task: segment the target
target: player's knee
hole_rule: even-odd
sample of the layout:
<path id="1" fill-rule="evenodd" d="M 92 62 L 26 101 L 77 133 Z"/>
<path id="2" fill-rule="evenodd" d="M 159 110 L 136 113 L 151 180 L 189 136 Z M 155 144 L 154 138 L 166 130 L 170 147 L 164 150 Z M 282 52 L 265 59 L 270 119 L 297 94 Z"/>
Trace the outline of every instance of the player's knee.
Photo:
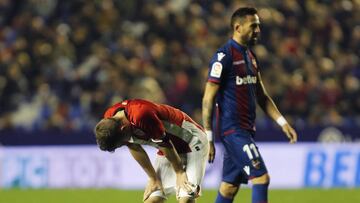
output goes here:
<path id="1" fill-rule="evenodd" d="M 264 175 L 254 178 L 251 180 L 253 184 L 266 184 L 270 183 L 270 177 L 268 173 L 264 174 Z"/>
<path id="2" fill-rule="evenodd" d="M 222 182 L 220 186 L 219 193 L 220 191 L 221 195 L 227 198 L 233 198 L 236 194 L 238 192 L 239 186 L 224 182 Z"/>

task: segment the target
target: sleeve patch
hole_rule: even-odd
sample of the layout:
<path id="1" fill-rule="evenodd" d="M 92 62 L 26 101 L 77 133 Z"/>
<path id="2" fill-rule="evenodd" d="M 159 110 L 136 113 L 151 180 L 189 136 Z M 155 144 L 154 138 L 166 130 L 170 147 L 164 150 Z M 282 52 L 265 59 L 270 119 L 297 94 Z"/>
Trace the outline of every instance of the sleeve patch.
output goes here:
<path id="1" fill-rule="evenodd" d="M 211 68 L 210 76 L 213 77 L 220 78 L 222 71 L 223 67 L 221 63 L 220 62 L 217 62 L 213 63 L 213 64 Z"/>

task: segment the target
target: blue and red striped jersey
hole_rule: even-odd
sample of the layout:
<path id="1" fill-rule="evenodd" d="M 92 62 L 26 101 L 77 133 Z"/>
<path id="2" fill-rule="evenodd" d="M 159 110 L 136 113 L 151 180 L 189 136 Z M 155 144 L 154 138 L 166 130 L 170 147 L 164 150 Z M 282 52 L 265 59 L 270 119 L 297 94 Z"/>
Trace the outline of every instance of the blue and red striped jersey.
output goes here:
<path id="1" fill-rule="evenodd" d="M 217 125 L 219 128 L 221 135 L 225 135 L 234 131 L 239 128 L 246 130 L 255 131 L 256 103 L 256 88 L 258 80 L 257 75 L 259 68 L 255 55 L 247 48 L 230 39 L 229 41 L 216 51 L 211 60 L 209 65 L 208 82 L 211 82 L 219 84 L 219 90 L 216 97 L 217 110 Z"/>

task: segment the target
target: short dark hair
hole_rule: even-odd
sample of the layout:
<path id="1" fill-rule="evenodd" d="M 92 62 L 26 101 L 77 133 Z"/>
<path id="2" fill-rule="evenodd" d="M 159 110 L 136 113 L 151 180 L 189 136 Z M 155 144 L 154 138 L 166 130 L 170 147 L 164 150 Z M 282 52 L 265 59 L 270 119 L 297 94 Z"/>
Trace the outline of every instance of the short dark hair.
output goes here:
<path id="1" fill-rule="evenodd" d="M 232 15 L 231 19 L 231 23 L 230 25 L 232 29 L 234 29 L 234 25 L 235 23 L 238 19 L 243 18 L 248 15 L 253 15 L 257 14 L 257 12 L 256 8 L 250 7 L 240 7 L 242 8 L 238 8 Z"/>
<path id="2" fill-rule="evenodd" d="M 117 147 L 118 143 L 117 142 L 117 138 L 119 131 L 120 121 L 117 120 L 113 118 L 105 118 L 107 119 L 103 119 L 99 122 L 97 124 L 94 129 L 94 132 L 96 137 L 96 141 L 101 150 L 105 151 L 114 152 Z"/>

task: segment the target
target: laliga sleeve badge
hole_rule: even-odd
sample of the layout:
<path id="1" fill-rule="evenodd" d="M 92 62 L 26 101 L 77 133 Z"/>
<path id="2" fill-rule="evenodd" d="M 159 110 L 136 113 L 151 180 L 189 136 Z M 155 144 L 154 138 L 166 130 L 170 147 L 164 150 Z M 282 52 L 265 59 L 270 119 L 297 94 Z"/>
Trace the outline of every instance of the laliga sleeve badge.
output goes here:
<path id="1" fill-rule="evenodd" d="M 210 76 L 213 77 L 220 78 L 222 71 L 223 66 L 222 65 L 220 62 L 217 62 L 213 63 L 213 64 L 211 68 Z"/>

